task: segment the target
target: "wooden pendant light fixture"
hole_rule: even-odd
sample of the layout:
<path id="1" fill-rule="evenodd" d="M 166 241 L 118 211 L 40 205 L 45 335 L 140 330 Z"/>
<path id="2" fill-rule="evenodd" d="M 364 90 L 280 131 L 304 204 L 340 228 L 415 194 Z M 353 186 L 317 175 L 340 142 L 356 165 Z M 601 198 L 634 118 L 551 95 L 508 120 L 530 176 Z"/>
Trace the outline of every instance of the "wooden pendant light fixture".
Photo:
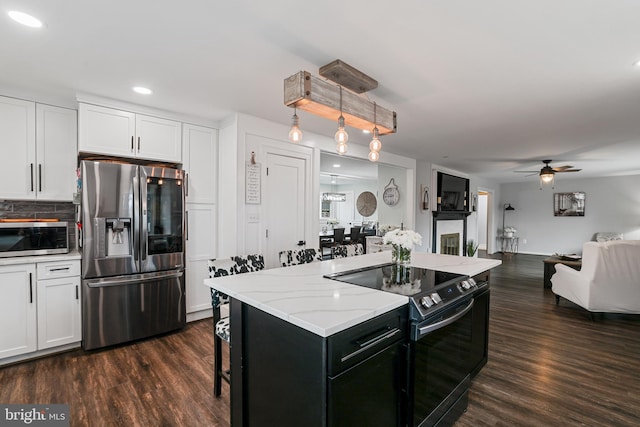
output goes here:
<path id="1" fill-rule="evenodd" d="M 397 113 L 378 105 L 364 97 L 359 95 L 377 87 L 377 81 L 340 60 L 336 60 L 320 68 L 320 73 L 325 79 L 314 76 L 309 71 L 300 71 L 284 80 L 284 105 L 318 115 L 332 121 L 337 122 L 341 114 L 341 91 L 342 93 L 342 115 L 344 119 L 345 125 L 358 129 L 371 131 L 374 127 L 378 128 L 379 135 L 391 134 L 397 132 Z"/>

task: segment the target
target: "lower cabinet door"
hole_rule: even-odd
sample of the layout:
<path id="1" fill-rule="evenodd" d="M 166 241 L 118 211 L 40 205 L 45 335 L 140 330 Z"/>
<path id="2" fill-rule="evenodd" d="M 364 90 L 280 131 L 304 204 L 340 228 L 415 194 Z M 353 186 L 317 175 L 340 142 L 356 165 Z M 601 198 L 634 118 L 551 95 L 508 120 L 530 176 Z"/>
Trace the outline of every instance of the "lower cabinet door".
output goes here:
<path id="1" fill-rule="evenodd" d="M 81 302 L 80 277 L 71 277 L 41 280 L 37 282 L 38 302 L 38 349 L 44 349 L 72 343 L 80 342 L 82 338 L 81 331 Z"/>
<path id="2" fill-rule="evenodd" d="M 35 351 L 37 343 L 36 316 L 36 297 L 35 264 L 26 264 L 22 265 L 0 266 L 0 359 L 7 357 L 14 356 Z"/>
<path id="3" fill-rule="evenodd" d="M 356 426 L 381 427 L 398 426 L 402 425 L 401 394 L 402 365 L 400 361 L 401 343 L 396 343 L 334 377 L 329 377 L 328 386 L 328 426 L 333 427 L 343 426 L 347 427 Z"/>

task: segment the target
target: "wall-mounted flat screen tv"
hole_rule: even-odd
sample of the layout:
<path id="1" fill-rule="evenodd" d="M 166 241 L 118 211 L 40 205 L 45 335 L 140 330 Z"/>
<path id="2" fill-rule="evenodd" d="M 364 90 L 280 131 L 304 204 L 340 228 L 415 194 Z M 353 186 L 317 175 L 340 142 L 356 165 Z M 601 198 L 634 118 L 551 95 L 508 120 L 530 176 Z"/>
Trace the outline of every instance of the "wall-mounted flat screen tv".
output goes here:
<path id="1" fill-rule="evenodd" d="M 469 180 L 468 179 L 440 172 L 437 173 L 437 202 L 439 211 L 447 212 L 464 212 L 468 211 Z"/>

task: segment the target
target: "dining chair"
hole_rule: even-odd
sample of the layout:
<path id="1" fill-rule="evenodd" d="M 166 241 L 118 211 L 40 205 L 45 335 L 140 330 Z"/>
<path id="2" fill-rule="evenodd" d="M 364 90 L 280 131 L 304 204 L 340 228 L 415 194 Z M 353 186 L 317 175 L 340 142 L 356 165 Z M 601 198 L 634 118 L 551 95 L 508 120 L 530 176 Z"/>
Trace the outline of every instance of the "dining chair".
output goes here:
<path id="1" fill-rule="evenodd" d="M 222 342 L 231 343 L 230 324 L 228 311 L 229 301 L 229 297 L 225 294 L 215 289 L 211 288 L 211 293 L 213 312 L 214 336 L 214 395 L 219 398 L 221 394 L 221 382 L 223 378 L 228 383 L 230 383 L 230 370 L 224 370 L 222 366 Z M 208 261 L 209 277 L 214 278 L 263 270 L 265 266 L 263 254 L 253 254 L 252 255 L 234 256 L 229 258 L 213 259 Z M 222 308 L 226 308 L 224 316 L 221 314 Z"/>
<path id="2" fill-rule="evenodd" d="M 310 248 L 301 248 L 299 249 L 287 250 L 279 252 L 279 257 L 280 263 L 283 267 L 314 262 L 318 261 L 322 261 L 322 247 L 318 250 Z"/>
<path id="3" fill-rule="evenodd" d="M 364 249 L 362 243 L 356 243 L 352 244 L 338 245 L 331 249 L 332 253 L 330 254 L 332 259 L 349 257 L 350 256 L 355 256 L 364 254 Z"/>

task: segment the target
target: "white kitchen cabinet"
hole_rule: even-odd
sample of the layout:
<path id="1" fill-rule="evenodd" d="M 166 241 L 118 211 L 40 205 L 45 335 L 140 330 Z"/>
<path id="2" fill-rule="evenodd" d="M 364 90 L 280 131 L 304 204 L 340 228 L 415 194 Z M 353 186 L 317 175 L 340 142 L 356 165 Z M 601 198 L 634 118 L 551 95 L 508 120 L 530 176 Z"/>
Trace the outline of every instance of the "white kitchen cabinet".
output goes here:
<path id="1" fill-rule="evenodd" d="M 210 290 L 202 282 L 208 277 L 207 261 L 216 257 L 218 207 L 217 202 L 218 156 L 218 130 L 184 123 L 183 130 L 183 167 L 187 173 L 186 205 L 188 228 L 186 247 L 186 299 L 188 320 L 194 320 L 211 314 L 211 301 Z"/>
<path id="2" fill-rule="evenodd" d="M 218 163 L 217 150 L 218 131 L 214 129 L 188 124 L 183 124 L 183 167 L 187 174 L 187 186 L 186 191 L 187 203 L 206 203 L 211 204 L 216 203 L 217 163 Z"/>
<path id="3" fill-rule="evenodd" d="M 44 263 L 38 263 L 37 268 L 37 297 L 38 309 L 37 322 L 38 350 L 40 350 L 81 341 L 81 307 L 80 284 L 80 262 L 75 260 Z"/>
<path id="4" fill-rule="evenodd" d="M 34 351 L 37 347 L 36 322 L 37 318 L 36 285 L 36 273 L 35 264 L 22 264 L 20 265 L 0 266 L 0 316 L 0 359 Z"/>
<path id="5" fill-rule="evenodd" d="M 181 163 L 182 159 L 181 128 L 182 124 L 179 122 L 91 104 L 79 103 L 79 152 L 90 153 Z"/>
<path id="6" fill-rule="evenodd" d="M 77 146 L 77 111 L 65 108 L 42 104 L 36 104 L 36 158 L 37 162 L 36 199 L 41 200 L 56 200 L 73 201 L 73 194 L 76 190 Z"/>
<path id="7" fill-rule="evenodd" d="M 2 359 L 70 344 L 80 343 L 82 338 L 81 329 L 80 260 L 75 260 L 20 264 L 0 266 L 0 331 L 0 365 Z"/>
<path id="8" fill-rule="evenodd" d="M 49 200 L 72 201 L 75 188 L 75 176 L 77 149 L 77 114 L 75 110 L 46 105 L 13 98 L 0 97 L 0 146 L 7 156 L 0 171 L 0 198 L 27 200 Z"/>
<path id="9" fill-rule="evenodd" d="M 207 261 L 214 258 L 216 253 L 216 237 L 217 217 L 215 205 L 199 205 L 187 204 L 188 234 L 186 244 L 186 312 L 191 313 L 211 309 L 211 298 L 209 288 L 204 285 L 203 280 L 209 277 Z"/>

